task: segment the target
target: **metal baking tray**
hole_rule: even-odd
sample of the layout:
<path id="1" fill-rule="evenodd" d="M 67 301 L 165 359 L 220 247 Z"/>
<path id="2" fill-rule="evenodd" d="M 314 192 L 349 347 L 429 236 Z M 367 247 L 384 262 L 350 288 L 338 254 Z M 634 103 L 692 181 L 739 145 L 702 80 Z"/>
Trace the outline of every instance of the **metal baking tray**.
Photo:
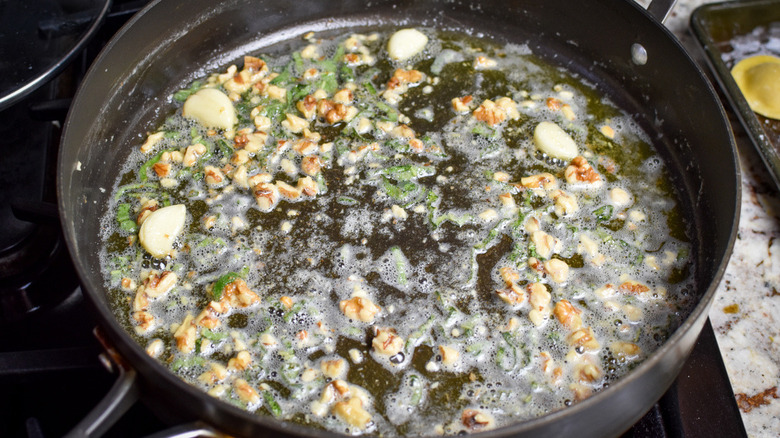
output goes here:
<path id="1" fill-rule="evenodd" d="M 780 188 L 780 120 L 773 120 L 757 114 L 752 111 L 732 77 L 730 71 L 734 64 L 748 56 L 766 54 L 780 57 L 780 0 L 760 0 L 758 1 L 736 1 L 708 4 L 699 7 L 691 14 L 690 25 L 696 40 L 703 50 L 709 66 L 744 128 L 769 170 L 778 188 Z M 692 101 L 692 109 L 696 106 Z"/>

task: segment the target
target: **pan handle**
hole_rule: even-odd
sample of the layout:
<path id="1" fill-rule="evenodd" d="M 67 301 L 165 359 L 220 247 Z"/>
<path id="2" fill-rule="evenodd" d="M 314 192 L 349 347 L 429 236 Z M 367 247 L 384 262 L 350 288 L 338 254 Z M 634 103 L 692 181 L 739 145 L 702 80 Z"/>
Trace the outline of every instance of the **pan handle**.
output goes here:
<path id="1" fill-rule="evenodd" d="M 101 361 L 109 371 L 117 370 L 118 376 L 112 387 L 100 402 L 67 434 L 64 438 L 97 438 L 102 436 L 139 400 L 140 390 L 136 371 L 121 357 L 101 331 L 100 327 L 96 327 L 93 332 L 106 351 L 100 355 Z M 198 437 L 213 438 L 225 438 L 226 436 L 214 430 L 201 422 L 195 422 L 180 425 L 155 433 L 146 438 L 194 438 Z"/>
<path id="2" fill-rule="evenodd" d="M 139 393 L 135 370 L 124 367 L 120 365 L 118 378 L 111 389 L 81 422 L 64 437 L 69 438 L 95 438 L 100 437 L 112 427 L 139 398 Z M 179 425 L 150 435 L 145 438 L 224 438 L 225 436 L 199 422 Z"/>
<path id="3" fill-rule="evenodd" d="M 138 400 L 139 392 L 135 370 L 118 365 L 119 375 L 113 386 L 100 402 L 93 408 L 87 416 L 83 419 L 67 434 L 65 438 L 87 438 L 100 437 L 133 405 Z"/>
<path id="4" fill-rule="evenodd" d="M 650 4 L 648 5 L 647 10 L 655 19 L 662 23 L 666 20 L 674 6 L 677 0 L 652 0 Z"/>

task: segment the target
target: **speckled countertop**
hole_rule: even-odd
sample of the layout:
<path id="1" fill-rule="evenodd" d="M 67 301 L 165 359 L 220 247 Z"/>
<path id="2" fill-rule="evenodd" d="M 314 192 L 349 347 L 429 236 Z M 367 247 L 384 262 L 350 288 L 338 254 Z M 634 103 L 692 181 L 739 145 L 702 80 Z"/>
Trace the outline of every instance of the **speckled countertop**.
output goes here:
<path id="1" fill-rule="evenodd" d="M 742 171 L 742 200 L 739 230 L 733 253 L 709 314 L 746 430 L 750 437 L 780 437 L 780 395 L 777 390 L 780 385 L 780 196 L 761 160 L 741 126 L 732 114 L 731 120 L 736 140 Z M 680 40 L 691 55 L 706 69 L 703 56 L 689 29 L 689 17 L 694 8 L 712 1 L 692 0 L 679 0 L 665 24 Z M 650 2 L 638 0 L 642 5 Z"/>

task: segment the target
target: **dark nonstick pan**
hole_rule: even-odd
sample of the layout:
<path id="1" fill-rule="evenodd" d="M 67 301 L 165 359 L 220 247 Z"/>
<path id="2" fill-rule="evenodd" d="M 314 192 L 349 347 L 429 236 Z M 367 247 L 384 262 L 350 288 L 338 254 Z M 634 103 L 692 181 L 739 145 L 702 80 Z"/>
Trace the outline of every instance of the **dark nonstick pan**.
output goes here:
<path id="1" fill-rule="evenodd" d="M 483 434 L 487 436 L 558 436 L 599 437 L 619 435 L 644 414 L 672 383 L 699 335 L 735 238 L 740 198 L 739 173 L 733 140 L 724 112 L 709 82 L 672 35 L 651 15 L 631 1 L 609 0 L 482 1 L 374 0 L 369 5 L 360 0 L 324 1 L 191 0 L 186 2 L 158 0 L 134 17 L 104 49 L 85 79 L 68 116 L 59 159 L 59 211 L 68 246 L 82 282 L 84 292 L 100 320 L 100 329 L 129 371 L 117 385 L 118 393 L 130 396 L 109 399 L 99 409 L 128 405 L 136 393 L 156 411 L 178 422 L 201 421 L 210 428 L 239 436 L 331 436 L 335 434 L 312 430 L 247 413 L 191 387 L 150 357 L 135 343 L 115 317 L 108 302 L 98 256 L 100 223 L 122 162 L 143 136 L 166 116 L 158 111 L 173 92 L 207 71 L 231 62 L 239 55 L 314 30 L 372 26 L 377 24 L 428 25 L 468 30 L 505 41 L 525 43 L 539 56 L 579 74 L 635 117 L 651 137 L 671 172 L 687 215 L 698 269 L 696 275 L 698 304 L 671 338 L 631 373 L 603 391 L 574 406 L 533 420 Z M 73 434 L 97 435 L 107 426 L 103 419 L 112 417 L 111 411 L 86 419 Z"/>

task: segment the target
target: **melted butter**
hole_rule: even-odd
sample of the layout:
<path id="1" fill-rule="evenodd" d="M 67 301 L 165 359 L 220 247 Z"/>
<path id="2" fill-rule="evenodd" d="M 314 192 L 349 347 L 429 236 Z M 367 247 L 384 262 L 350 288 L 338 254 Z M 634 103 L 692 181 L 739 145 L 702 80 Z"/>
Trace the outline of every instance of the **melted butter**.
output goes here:
<path id="1" fill-rule="evenodd" d="M 248 410 L 339 432 L 393 435 L 430 435 L 438 430 L 454 434 L 469 427 L 461 419 L 468 409 L 482 410 L 494 427 L 528 419 L 562 408 L 619 378 L 661 344 L 685 313 L 693 275 L 673 275 L 690 267 L 685 255 L 690 249 L 681 224 L 673 224 L 678 208 L 662 161 L 654 154 L 648 140 L 632 119 L 574 76 L 542 63 L 523 46 L 501 46 L 423 28 L 430 41 L 414 66 L 430 79 L 406 92 L 394 110 L 410 118 L 407 124 L 422 138 L 440 148 L 416 154 L 375 128 L 359 137 L 343 134 L 349 124 L 310 123 L 333 148 L 321 153 L 324 194 L 295 201 L 282 200 L 271 212 L 260 212 L 249 189 L 208 187 L 203 179 L 202 166 L 225 167 L 231 156 L 218 153 L 222 133 L 215 134 L 183 117 L 178 106 L 161 129 L 170 133 L 155 146 L 156 150 L 182 149 L 203 137 L 213 153 L 173 189 L 161 189 L 152 173 L 146 186 L 128 190 L 116 200 L 137 209 L 143 198 L 154 197 L 187 204 L 188 218 L 174 258 L 153 259 L 126 242 L 134 233 L 118 229 L 113 205 L 105 219 L 104 270 L 116 313 L 143 346 L 159 338 L 167 345 L 159 359 L 186 381 Z M 261 301 L 249 307 L 232 309 L 220 317 L 221 325 L 208 332 L 198 328 L 198 351 L 181 354 L 171 335 L 188 314 L 196 316 L 208 305 L 215 282 L 227 272 L 240 272 Z M 569 133 L 604 181 L 597 187 L 567 183 L 564 174 L 569 162 L 540 154 L 533 143 L 533 129 L 541 121 L 554 121 Z M 329 380 L 320 371 L 323 361 L 341 358 L 347 362 L 346 378 L 372 419 L 363 430 L 352 428 L 328 407 L 315 409 Z M 150 270 L 173 270 L 181 280 L 167 295 L 150 301 L 147 311 L 157 319 L 152 331 L 136 335 L 132 309 L 136 290 L 120 290 L 118 279 L 125 276 L 140 285 Z M 541 282 L 550 295 L 543 325 L 530 321 L 528 300 L 516 307 L 505 304 L 495 292 L 505 287 L 499 269 L 508 266 L 520 273 L 519 287 Z M 532 238 L 525 225 L 532 219 L 557 242 L 552 256 L 570 264 L 569 278 L 562 284 L 531 268 Z M 551 314 L 552 306 L 564 299 L 572 303 L 600 343 L 598 351 L 579 351 L 567 342 L 568 332 Z M 248 166 L 251 174 L 266 172 L 293 185 L 294 181 L 280 163 L 283 158 L 298 167 L 300 158 L 290 149 L 278 156 L 277 141 L 292 137 L 275 127 L 267 147 Z M 380 94 L 397 67 L 382 51 L 389 32 L 365 43 L 378 63 L 352 69 L 356 85 L 371 82 Z M 562 218 L 556 213 L 553 190 L 533 190 L 517 187 L 522 178 L 545 172 L 554 174 L 558 187 L 577 199 L 579 210 Z M 509 97 L 518 104 L 519 118 L 488 126 L 476 122 L 472 112 L 485 100 Z M 338 304 L 355 296 L 367 297 L 381 309 L 370 323 L 347 319 Z M 248 368 L 215 383 L 199 379 L 215 363 L 225 366 L 245 348 L 253 359 Z M 390 327 L 405 341 L 401 354 L 390 358 L 372 349 L 373 329 Z M 647 295 L 632 295 L 604 292 L 630 278 L 651 286 Z M 359 85 L 353 94 L 375 123 L 386 122 L 384 113 L 371 106 L 371 94 Z M 239 377 L 263 394 L 261 402 L 244 403 L 231 386 Z M 140 165 L 150 157 L 133 154 L 118 185 L 135 185 Z M 609 350 L 614 342 L 634 343 L 642 350 L 638 357 L 627 359 Z M 612 207 L 609 192 L 616 187 L 629 192 L 635 202 L 624 208 Z M 472 95 L 471 109 L 462 115 L 452 111 L 451 98 Z M 601 371 L 595 379 L 583 383 L 577 373 L 587 363 Z M 330 57 L 346 36 L 324 42 L 317 53 Z M 277 73 L 284 72 L 290 56 L 266 57 Z M 495 68 L 476 71 L 473 63 L 479 55 L 495 60 Z M 454 364 L 443 363 L 440 345 L 459 353 Z M 236 110 L 251 128 L 250 105 L 241 101 Z M 571 121 L 553 107 L 566 103 L 578 116 Z M 580 249 L 584 241 L 595 242 L 600 257 Z M 435 60 L 446 50 L 459 53 L 443 65 Z M 375 142 L 379 149 L 359 156 L 358 147 Z M 598 129 L 607 122 L 615 131 L 609 140 Z M 515 207 L 503 206 L 498 196 L 509 193 Z M 272 397 L 282 413 L 277 413 L 265 397 Z"/>

